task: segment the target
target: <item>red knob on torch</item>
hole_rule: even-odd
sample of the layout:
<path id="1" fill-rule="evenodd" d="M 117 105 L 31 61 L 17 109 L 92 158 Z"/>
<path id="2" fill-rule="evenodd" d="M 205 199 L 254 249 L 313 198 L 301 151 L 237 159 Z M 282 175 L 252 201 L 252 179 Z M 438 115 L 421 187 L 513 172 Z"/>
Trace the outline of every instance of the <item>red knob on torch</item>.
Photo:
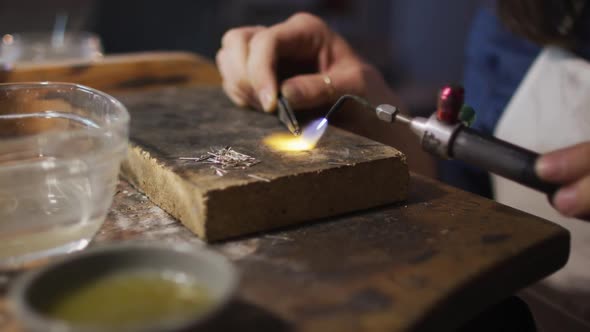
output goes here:
<path id="1" fill-rule="evenodd" d="M 464 103 L 464 88 L 460 86 L 456 85 L 448 85 L 443 87 L 440 91 L 438 98 L 437 105 L 437 120 L 450 124 L 454 124 L 459 121 L 459 117 L 460 111 Z"/>

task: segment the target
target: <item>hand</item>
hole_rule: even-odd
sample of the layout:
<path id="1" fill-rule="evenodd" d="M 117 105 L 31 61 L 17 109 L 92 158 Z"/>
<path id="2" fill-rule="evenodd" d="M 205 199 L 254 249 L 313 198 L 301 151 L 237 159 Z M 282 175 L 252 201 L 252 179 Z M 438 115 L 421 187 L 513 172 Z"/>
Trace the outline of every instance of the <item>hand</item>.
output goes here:
<path id="1" fill-rule="evenodd" d="M 543 155 L 538 161 L 536 165 L 536 170 L 539 177 L 547 181 L 563 185 L 554 196 L 553 203 L 554 207 L 565 216 L 581 218 L 590 221 L 590 142 L 586 142 Z"/>
<path id="2" fill-rule="evenodd" d="M 270 27 L 254 26 L 237 28 L 227 31 L 222 39 L 222 48 L 217 52 L 216 61 L 223 79 L 223 87 L 228 96 L 239 106 L 252 106 L 269 112 L 275 110 L 279 89 L 294 108 L 310 108 L 332 103 L 342 94 L 349 93 L 363 96 L 374 102 L 392 99 L 392 93 L 378 71 L 372 66 L 362 61 L 345 40 L 333 31 L 319 18 L 310 14 L 300 13 L 294 15 L 285 21 Z M 282 69 L 281 64 L 286 62 L 313 63 L 317 72 L 307 73 L 298 73 L 280 83 L 278 74 Z"/>

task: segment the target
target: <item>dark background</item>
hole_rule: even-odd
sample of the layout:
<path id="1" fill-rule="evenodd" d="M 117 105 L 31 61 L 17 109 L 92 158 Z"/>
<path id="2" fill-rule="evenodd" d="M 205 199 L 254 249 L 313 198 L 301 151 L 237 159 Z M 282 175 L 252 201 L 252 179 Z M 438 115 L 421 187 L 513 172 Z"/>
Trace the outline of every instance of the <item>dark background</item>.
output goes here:
<path id="1" fill-rule="evenodd" d="M 165 1 L 147 0 L 24 0 L 16 1 L 0 0 L 0 34 L 28 31 L 51 31 L 57 12 L 64 11 L 68 13 L 68 30 L 89 30 L 100 34 L 106 54 L 152 50 L 186 50 L 196 52 L 212 59 L 220 45 L 221 36 L 229 28 L 243 25 L 256 24 L 269 25 L 285 19 L 297 11 L 308 11 L 323 17 L 333 28 L 343 34 L 365 58 L 378 66 L 392 86 L 396 88 L 411 108 L 415 110 L 430 110 L 435 99 L 436 88 L 444 83 L 461 81 L 464 44 L 473 15 L 480 2 L 471 0 L 440 1 L 434 0 L 222 0 L 215 1 L 195 0 L 169 0 Z"/>

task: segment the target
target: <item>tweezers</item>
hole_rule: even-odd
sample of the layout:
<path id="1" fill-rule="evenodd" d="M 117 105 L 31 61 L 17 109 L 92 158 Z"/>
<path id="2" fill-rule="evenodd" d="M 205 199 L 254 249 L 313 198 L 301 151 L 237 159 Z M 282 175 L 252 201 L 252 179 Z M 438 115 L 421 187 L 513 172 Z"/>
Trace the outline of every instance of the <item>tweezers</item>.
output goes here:
<path id="1" fill-rule="evenodd" d="M 301 130 L 297 120 L 293 111 L 288 102 L 284 97 L 280 95 L 278 99 L 278 112 L 277 110 L 279 120 L 282 122 L 293 135 L 298 136 L 301 134 Z"/>

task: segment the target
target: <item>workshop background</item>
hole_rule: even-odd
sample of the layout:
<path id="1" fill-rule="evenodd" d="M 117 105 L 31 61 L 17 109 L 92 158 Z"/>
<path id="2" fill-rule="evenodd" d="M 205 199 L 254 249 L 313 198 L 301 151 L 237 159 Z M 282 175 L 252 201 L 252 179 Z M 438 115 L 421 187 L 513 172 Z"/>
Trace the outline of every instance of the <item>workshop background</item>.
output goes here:
<path id="1" fill-rule="evenodd" d="M 461 81 L 464 56 L 464 45 L 475 10 L 480 6 L 480 1 L 458 0 L 452 2 L 432 0 L 274 0 L 221 0 L 215 1 L 171 0 L 166 1 L 150 0 L 99 1 L 87 0 L 25 0 L 15 1 L 0 0 L 0 34 L 30 31 L 51 31 L 57 13 L 64 12 L 68 14 L 68 31 L 89 30 L 98 33 L 101 38 L 106 54 L 152 50 L 186 50 L 195 52 L 213 59 L 223 34 L 229 28 L 243 25 L 258 24 L 269 25 L 283 20 L 298 11 L 308 11 L 323 17 L 333 28 L 345 36 L 365 58 L 379 67 L 391 85 L 395 87 L 410 108 L 417 113 L 429 113 L 433 110 L 437 87 L 445 83 Z"/>

